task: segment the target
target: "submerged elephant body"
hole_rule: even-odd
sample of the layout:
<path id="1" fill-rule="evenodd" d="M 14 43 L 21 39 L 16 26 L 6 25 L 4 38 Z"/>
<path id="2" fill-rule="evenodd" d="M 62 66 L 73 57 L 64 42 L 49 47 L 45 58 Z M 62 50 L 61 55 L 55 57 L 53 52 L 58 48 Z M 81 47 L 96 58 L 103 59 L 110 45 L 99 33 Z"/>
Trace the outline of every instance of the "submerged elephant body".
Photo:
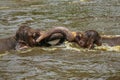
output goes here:
<path id="1" fill-rule="evenodd" d="M 101 39 L 102 43 L 104 43 L 110 46 L 120 46 L 120 36 L 116 37 L 118 36 L 114 37 L 102 37 L 102 41 Z"/>
<path id="2" fill-rule="evenodd" d="M 10 37 L 8 38 L 0 39 L 0 51 L 4 51 L 8 50 L 15 49 L 15 47 L 17 43 L 17 40 L 16 42 L 15 37 Z"/>

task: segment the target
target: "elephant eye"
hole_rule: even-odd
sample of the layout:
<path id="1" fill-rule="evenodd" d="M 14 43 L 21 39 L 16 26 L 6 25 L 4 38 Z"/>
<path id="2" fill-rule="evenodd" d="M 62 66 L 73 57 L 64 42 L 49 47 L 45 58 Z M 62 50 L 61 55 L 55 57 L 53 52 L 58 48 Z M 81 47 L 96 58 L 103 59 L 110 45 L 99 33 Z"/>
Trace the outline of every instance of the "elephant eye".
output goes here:
<path id="1" fill-rule="evenodd" d="M 35 39 L 37 39 L 40 35 L 37 33 L 35 33 L 31 36 Z"/>

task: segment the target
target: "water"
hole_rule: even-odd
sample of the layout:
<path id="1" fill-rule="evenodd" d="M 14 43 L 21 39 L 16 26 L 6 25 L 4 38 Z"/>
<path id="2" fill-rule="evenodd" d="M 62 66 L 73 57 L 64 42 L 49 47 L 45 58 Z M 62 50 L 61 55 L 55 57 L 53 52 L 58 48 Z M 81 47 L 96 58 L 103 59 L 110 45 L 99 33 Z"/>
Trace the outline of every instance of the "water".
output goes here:
<path id="1" fill-rule="evenodd" d="M 97 48 L 93 50 L 89 50 L 80 48 L 75 44 L 66 43 L 60 46 L 55 46 L 47 48 L 43 47 L 39 48 L 32 48 L 24 51 L 20 51 L 0 52 L 0 80 L 120 80 L 120 47 L 107 47 L 107 49 L 99 48 Z M 0 38 L 4 38 L 15 35 L 16 30 L 18 29 L 20 24 L 25 23 L 29 24 L 31 27 L 36 28 L 40 28 L 44 30 L 46 30 L 53 27 L 54 26 L 64 26 L 74 31 L 83 31 L 91 29 L 95 29 L 97 31 L 101 34 L 116 35 L 120 35 L 120 1 L 118 0 L 32 0 L 34 1 L 28 0 L 0 0 Z"/>

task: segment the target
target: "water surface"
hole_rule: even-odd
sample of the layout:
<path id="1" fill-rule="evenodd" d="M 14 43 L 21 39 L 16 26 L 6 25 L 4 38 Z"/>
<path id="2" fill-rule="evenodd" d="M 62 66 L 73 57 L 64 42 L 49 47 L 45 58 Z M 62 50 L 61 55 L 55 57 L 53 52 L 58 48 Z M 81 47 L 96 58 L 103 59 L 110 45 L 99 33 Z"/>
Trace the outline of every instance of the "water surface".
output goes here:
<path id="1" fill-rule="evenodd" d="M 116 51 L 116 47 L 106 47 L 110 49 L 107 49 L 107 50 L 99 48 L 92 50 L 83 49 L 79 47 L 75 44 L 66 43 L 60 46 L 55 46 L 47 48 L 46 47 L 36 48 L 32 48 L 24 51 L 20 51 L 0 52 L 0 80 L 120 80 L 120 46 L 119 48 L 118 46 Z M 15 35 L 16 30 L 18 29 L 20 24 L 25 23 L 29 24 L 32 28 L 40 28 L 44 30 L 46 30 L 53 27 L 54 26 L 64 26 L 74 31 L 83 31 L 91 29 L 93 29 L 104 35 L 120 35 L 120 1 L 118 0 L 32 0 L 34 1 L 28 0 L 0 0 L 0 38 L 4 38 Z"/>

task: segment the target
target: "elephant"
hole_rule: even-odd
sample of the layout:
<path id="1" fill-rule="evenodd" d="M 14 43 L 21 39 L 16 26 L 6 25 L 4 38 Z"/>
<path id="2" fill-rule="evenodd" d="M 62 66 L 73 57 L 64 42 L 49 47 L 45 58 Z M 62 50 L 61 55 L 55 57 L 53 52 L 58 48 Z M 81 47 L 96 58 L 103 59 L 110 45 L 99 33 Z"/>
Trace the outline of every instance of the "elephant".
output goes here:
<path id="1" fill-rule="evenodd" d="M 102 45 L 101 36 L 97 31 L 93 30 L 88 30 L 84 32 L 83 33 L 81 37 L 78 42 L 79 42 L 79 46 L 83 47 L 84 48 L 93 49 L 95 44 L 98 46 L 101 46 Z"/>
<path id="2" fill-rule="evenodd" d="M 16 30 L 16 34 L 10 37 L 2 39 L 0 39 L 0 51 L 4 51 L 14 49 L 14 50 L 23 49 L 25 48 L 37 46 L 36 42 L 35 42 L 38 37 L 40 36 L 40 32 L 43 32 L 39 30 L 41 29 L 34 29 L 30 27 L 25 25 L 21 25 L 17 31 Z"/>
<path id="3" fill-rule="evenodd" d="M 15 35 L 17 43 L 16 48 L 25 47 L 31 47 L 38 46 L 37 42 L 36 44 L 36 39 L 41 35 L 42 31 L 39 29 L 34 29 L 26 25 L 22 25 L 22 27 L 21 25 L 17 31 L 16 30 L 16 35 Z"/>

